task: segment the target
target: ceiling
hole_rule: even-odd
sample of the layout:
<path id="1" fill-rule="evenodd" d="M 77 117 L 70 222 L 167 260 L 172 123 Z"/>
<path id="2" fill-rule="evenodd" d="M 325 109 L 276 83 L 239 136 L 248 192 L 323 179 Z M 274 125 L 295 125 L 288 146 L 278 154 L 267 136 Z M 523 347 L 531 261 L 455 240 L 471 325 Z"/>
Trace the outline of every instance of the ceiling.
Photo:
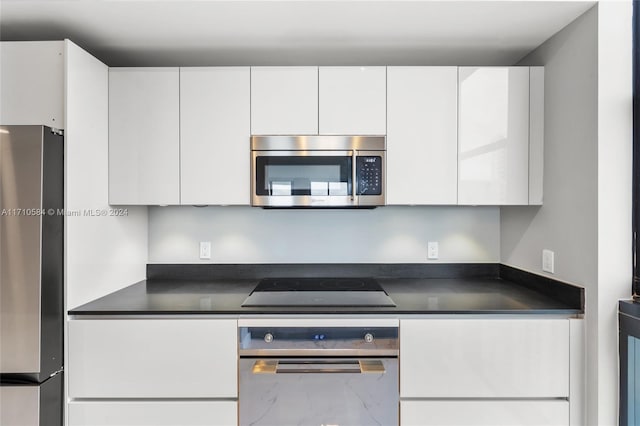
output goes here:
<path id="1" fill-rule="evenodd" d="M 595 1 L 450 1 L 409 1 L 331 0 L 317 1 L 295 0 L 284 1 L 204 0 L 68 0 L 64 1 L 0 0 L 0 40 L 55 40 L 68 38 L 111 66 L 302 65 L 512 65 L 532 50 L 594 5 Z"/>

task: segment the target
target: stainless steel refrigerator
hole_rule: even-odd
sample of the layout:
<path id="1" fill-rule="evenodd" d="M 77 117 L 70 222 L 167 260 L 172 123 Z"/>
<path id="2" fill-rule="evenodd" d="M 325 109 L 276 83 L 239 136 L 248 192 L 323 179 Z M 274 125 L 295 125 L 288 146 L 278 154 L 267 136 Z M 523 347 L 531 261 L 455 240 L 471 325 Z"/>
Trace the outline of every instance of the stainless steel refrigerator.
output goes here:
<path id="1" fill-rule="evenodd" d="M 64 169 L 63 138 L 60 132 L 45 126 L 0 126 L 0 426 L 22 426 L 63 425 L 63 279 Z"/>

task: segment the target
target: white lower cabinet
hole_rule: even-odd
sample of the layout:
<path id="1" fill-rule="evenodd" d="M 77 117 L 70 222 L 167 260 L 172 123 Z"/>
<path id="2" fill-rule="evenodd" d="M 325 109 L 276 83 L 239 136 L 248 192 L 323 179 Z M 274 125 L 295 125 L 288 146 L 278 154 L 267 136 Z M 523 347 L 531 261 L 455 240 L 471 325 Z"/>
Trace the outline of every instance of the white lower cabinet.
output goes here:
<path id="1" fill-rule="evenodd" d="M 569 396 L 569 319 L 419 319 L 401 321 L 400 351 L 401 377 L 401 397 L 438 398 L 565 398 Z"/>
<path id="2" fill-rule="evenodd" d="M 68 410 L 68 426 L 187 426 L 232 426 L 237 424 L 237 401 L 97 401 L 70 402 Z"/>
<path id="3" fill-rule="evenodd" d="M 529 426 L 570 425 L 570 356 L 572 351 L 579 352 L 580 348 L 571 348 L 570 319 L 516 319 L 452 318 L 448 319 L 414 319 L 400 320 L 400 377 L 401 425 L 440 426 L 454 425 L 467 426 Z"/>
<path id="4" fill-rule="evenodd" d="M 96 319 L 96 320 L 72 320 L 69 325 L 69 396 L 74 398 L 237 398 L 237 320 L 195 319 Z"/>
<path id="5" fill-rule="evenodd" d="M 445 401 L 401 401 L 401 426 L 565 426 L 569 424 L 569 402 L 565 400 L 534 401 L 516 400 L 508 401 L 449 400 Z"/>
<path id="6" fill-rule="evenodd" d="M 117 319 L 87 319 L 73 319 L 69 322 L 67 371 L 68 379 L 68 426 L 229 426 L 237 424 L 237 321 L 233 319 Z"/>

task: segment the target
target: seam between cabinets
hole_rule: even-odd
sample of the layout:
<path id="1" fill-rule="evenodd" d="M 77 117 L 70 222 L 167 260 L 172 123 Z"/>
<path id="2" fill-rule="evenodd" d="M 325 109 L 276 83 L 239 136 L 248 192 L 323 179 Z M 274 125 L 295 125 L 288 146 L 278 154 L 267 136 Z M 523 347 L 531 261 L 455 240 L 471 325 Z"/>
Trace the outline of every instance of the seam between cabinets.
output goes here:
<path id="1" fill-rule="evenodd" d="M 181 81 L 182 67 L 178 67 L 178 204 L 181 205 L 182 203 L 182 137 L 181 114 Z"/>
<path id="2" fill-rule="evenodd" d="M 248 72 L 249 76 L 249 144 L 253 135 L 252 126 L 252 108 L 253 110 L 252 101 L 252 78 L 253 66 L 249 66 Z M 252 174 L 253 166 L 253 159 L 251 153 L 251 145 L 247 151 L 249 156 L 249 182 L 249 191 L 247 203 L 250 205 L 252 204 L 253 188 L 253 172 Z"/>
<path id="3" fill-rule="evenodd" d="M 456 205 L 460 205 L 460 196 L 459 192 L 460 182 L 460 115 L 460 105 L 461 101 L 460 90 L 460 68 L 459 65 L 456 69 L 456 133 Z"/>
<path id="4" fill-rule="evenodd" d="M 110 206 L 111 202 L 111 157 L 110 150 L 111 152 L 110 135 L 111 125 L 110 112 L 111 108 L 110 107 L 111 103 L 110 94 L 110 70 L 108 67 L 107 72 L 107 143 L 107 184 L 108 194 L 107 201 Z M 65 150 L 67 149 L 67 145 L 65 142 Z M 68 206 L 67 202 L 64 206 Z M 66 190 L 65 192 L 65 198 L 66 196 Z"/>
<path id="5" fill-rule="evenodd" d="M 385 76 L 385 133 L 386 136 L 388 133 L 388 80 L 388 66 L 384 66 Z M 387 148 L 386 143 L 386 139 L 385 142 L 385 149 Z M 386 169 L 385 172 L 386 174 Z"/>
<path id="6" fill-rule="evenodd" d="M 526 205 L 531 205 L 531 117 L 532 96 L 531 83 L 531 67 L 528 67 L 528 110 L 527 119 L 528 129 L 527 160 L 527 196 Z"/>

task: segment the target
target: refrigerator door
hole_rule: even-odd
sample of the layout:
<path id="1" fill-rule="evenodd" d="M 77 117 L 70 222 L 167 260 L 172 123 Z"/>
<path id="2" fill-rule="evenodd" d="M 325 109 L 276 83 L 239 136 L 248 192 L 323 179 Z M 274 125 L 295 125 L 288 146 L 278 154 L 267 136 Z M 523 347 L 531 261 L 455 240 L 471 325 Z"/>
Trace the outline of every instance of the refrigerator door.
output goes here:
<path id="1" fill-rule="evenodd" d="M 49 128 L 41 126 L 0 126 L 0 373 L 4 377 L 9 374 L 21 374 L 25 380 L 42 381 L 63 366 L 62 354 L 63 284 L 62 280 L 63 230 L 63 154 L 62 137 L 53 134 Z"/>
<path id="2" fill-rule="evenodd" d="M 5 425 L 13 425 L 38 426 L 39 420 L 39 409 L 40 385 L 22 386 L 6 386 L 4 385 L 0 387 L 0 424 Z"/>
<path id="3" fill-rule="evenodd" d="M 0 426 L 62 426 L 63 415 L 62 411 L 63 373 L 58 373 L 41 384 L 23 385 L 15 384 L 0 384 Z"/>

